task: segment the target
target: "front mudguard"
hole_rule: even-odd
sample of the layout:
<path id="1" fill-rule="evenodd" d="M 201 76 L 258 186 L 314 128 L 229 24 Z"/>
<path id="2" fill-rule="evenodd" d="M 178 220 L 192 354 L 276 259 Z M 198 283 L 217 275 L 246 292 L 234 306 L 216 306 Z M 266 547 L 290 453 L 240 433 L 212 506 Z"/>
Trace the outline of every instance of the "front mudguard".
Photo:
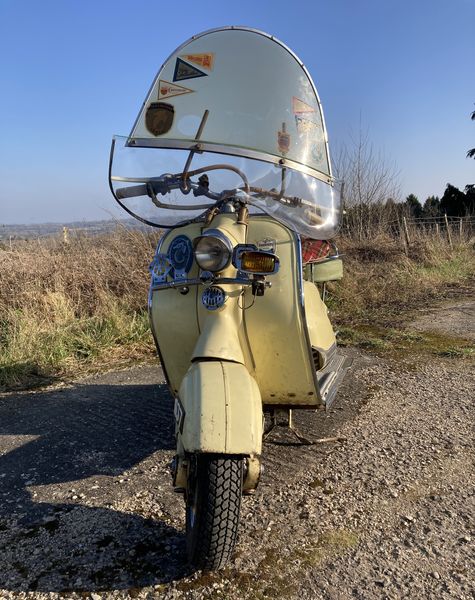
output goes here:
<path id="1" fill-rule="evenodd" d="M 192 363 L 181 384 L 177 401 L 179 407 L 176 412 L 178 445 L 185 453 L 213 453 L 249 456 L 257 456 L 261 455 L 263 426 L 261 395 L 257 384 L 244 365 L 235 362 L 216 360 L 206 360 Z"/>

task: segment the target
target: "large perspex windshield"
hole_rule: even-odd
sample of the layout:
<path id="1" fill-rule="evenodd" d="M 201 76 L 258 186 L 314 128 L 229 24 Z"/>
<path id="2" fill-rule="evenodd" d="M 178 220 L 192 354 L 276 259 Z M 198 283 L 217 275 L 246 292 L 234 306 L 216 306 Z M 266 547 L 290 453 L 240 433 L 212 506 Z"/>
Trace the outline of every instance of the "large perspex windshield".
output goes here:
<path id="1" fill-rule="evenodd" d="M 114 139 L 110 174 L 113 191 L 167 173 L 182 173 L 190 150 L 196 149 L 190 170 L 218 163 L 229 163 L 244 172 L 252 189 L 246 199 L 257 210 L 264 211 L 303 235 L 322 239 L 334 236 L 339 218 L 339 194 L 331 175 L 326 133 L 320 103 L 313 83 L 301 63 L 284 45 L 263 33 L 243 28 L 224 28 L 197 36 L 176 50 L 160 69 L 129 136 Z M 132 213 L 162 227 L 174 227 L 200 216 L 212 201 L 173 190 L 162 199 L 167 208 L 155 206 L 146 195 L 121 201 Z M 243 186 L 242 178 L 230 169 L 209 172 L 210 189 L 217 192 Z"/>

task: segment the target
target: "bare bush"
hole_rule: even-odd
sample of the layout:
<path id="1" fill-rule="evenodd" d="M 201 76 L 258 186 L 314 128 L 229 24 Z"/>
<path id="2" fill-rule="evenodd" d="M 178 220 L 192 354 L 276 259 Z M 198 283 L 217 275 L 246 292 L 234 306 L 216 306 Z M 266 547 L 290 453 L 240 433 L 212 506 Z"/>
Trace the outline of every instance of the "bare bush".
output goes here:
<path id="1" fill-rule="evenodd" d="M 395 166 L 386 158 L 382 152 L 376 151 L 367 133 L 360 129 L 357 137 L 351 138 L 349 143 L 341 147 L 334 160 L 334 170 L 336 178 L 343 183 L 345 216 L 344 221 L 345 233 L 360 239 L 374 236 L 375 232 L 382 231 L 387 231 L 387 224 L 398 220 L 399 206 L 397 202 L 400 196 L 399 174 Z"/>

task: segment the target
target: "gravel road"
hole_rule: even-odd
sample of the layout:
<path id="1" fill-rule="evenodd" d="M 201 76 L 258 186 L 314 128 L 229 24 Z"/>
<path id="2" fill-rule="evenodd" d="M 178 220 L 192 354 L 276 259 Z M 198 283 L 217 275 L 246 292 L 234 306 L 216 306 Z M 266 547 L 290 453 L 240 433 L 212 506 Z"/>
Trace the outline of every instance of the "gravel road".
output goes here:
<path id="1" fill-rule="evenodd" d="M 355 362 L 331 411 L 296 414 L 296 423 L 307 437 L 341 436 L 344 441 L 308 446 L 283 445 L 294 440 L 283 430 L 264 449 L 265 471 L 257 495 L 243 499 L 242 524 L 235 559 L 223 572 L 205 575 L 188 571 L 184 561 L 184 514 L 182 498 L 172 493 L 168 465 L 174 453 L 172 403 L 159 368 L 151 365 L 94 377 L 69 385 L 35 392 L 0 395 L 0 598 L 125 598 L 320 599 L 475 599 L 474 441 L 473 402 L 475 395 L 473 363 L 466 359 L 384 359 L 351 350 Z"/>

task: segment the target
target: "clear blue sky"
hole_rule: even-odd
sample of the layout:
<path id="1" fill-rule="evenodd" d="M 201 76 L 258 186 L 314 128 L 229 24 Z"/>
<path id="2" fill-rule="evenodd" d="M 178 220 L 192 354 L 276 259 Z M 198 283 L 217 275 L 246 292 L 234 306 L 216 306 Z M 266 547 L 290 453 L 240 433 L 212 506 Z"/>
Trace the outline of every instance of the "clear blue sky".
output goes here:
<path id="1" fill-rule="evenodd" d="M 422 201 L 430 194 L 441 195 L 448 181 L 461 188 L 475 181 L 475 161 L 464 158 L 468 148 L 475 147 L 475 123 L 469 119 L 475 100 L 475 0 L 318 0 L 296 1 L 238 0 L 229 3 L 222 0 L 0 0 L 0 223 L 83 220 L 108 217 L 110 211 L 117 213 L 107 185 L 107 167 L 111 135 L 128 133 L 146 93 L 162 61 L 184 40 L 203 30 L 229 24 L 246 25 L 267 31 L 282 40 L 300 56 L 313 76 L 323 104 L 331 146 L 344 142 L 359 129 L 360 118 L 375 146 L 399 167 L 403 196 L 413 191 Z"/>

